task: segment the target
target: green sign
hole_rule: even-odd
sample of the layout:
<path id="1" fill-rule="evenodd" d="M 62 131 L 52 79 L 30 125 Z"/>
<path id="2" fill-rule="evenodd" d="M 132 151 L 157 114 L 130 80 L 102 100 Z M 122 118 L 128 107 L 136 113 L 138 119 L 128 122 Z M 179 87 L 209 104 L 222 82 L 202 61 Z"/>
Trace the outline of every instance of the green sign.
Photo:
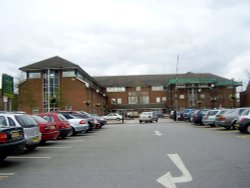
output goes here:
<path id="1" fill-rule="evenodd" d="M 13 98 L 14 96 L 14 83 L 13 79 L 14 81 L 13 77 L 6 74 L 3 74 L 2 77 L 2 95 L 9 98 Z"/>

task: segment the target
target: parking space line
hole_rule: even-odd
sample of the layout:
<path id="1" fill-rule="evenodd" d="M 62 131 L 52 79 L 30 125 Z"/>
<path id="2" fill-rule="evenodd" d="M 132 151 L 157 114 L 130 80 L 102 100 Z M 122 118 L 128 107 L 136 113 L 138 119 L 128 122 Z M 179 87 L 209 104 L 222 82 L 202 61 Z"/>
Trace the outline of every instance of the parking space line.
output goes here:
<path id="1" fill-rule="evenodd" d="M 242 136 L 238 136 L 239 138 L 246 139 L 250 139 L 250 135 L 246 135 Z"/>
<path id="2" fill-rule="evenodd" d="M 227 130 L 223 130 L 221 131 L 217 131 L 215 132 L 223 134 L 236 133 L 240 131 L 236 130 L 232 130 L 234 131 Z"/>
<path id="3" fill-rule="evenodd" d="M 62 142 L 66 143 L 79 142 L 84 142 L 86 140 L 60 140 L 60 144 Z"/>
<path id="4" fill-rule="evenodd" d="M 21 156 L 9 156 L 8 159 L 48 159 L 52 158 L 49 156 L 39 157 L 35 157 Z"/>
<path id="5" fill-rule="evenodd" d="M 0 180 L 2 180 L 10 177 L 11 176 L 15 175 L 15 173 L 0 173 Z"/>
<path id="6" fill-rule="evenodd" d="M 72 146 L 68 147 L 58 147 L 44 146 L 40 146 L 37 148 L 42 149 L 68 149 L 72 148 Z"/>

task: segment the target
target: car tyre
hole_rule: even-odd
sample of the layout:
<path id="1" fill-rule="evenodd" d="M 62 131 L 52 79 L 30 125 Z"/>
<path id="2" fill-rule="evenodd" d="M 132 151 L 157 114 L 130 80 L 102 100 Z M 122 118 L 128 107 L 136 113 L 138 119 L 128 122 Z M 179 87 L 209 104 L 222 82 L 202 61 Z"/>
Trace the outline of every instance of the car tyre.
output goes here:
<path id="1" fill-rule="evenodd" d="M 246 133 L 250 134 L 250 125 L 247 125 L 246 129 Z"/>
<path id="2" fill-rule="evenodd" d="M 118 118 L 115 120 L 119 121 L 122 119 Z"/>
<path id="3" fill-rule="evenodd" d="M 2 160 L 6 159 L 7 155 L 1 155 L 0 157 L 0 161 L 4 161 Z"/>
<path id="4" fill-rule="evenodd" d="M 27 145 L 24 147 L 28 150 L 26 151 L 32 151 L 36 149 L 37 147 L 37 145 Z"/>

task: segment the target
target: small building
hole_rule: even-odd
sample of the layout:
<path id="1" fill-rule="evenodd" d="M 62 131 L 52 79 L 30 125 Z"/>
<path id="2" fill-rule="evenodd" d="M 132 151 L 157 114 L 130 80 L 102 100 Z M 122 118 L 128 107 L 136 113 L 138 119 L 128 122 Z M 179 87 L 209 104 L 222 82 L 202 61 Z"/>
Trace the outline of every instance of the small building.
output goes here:
<path id="1" fill-rule="evenodd" d="M 57 56 L 20 68 L 20 70 L 26 73 L 26 79 L 19 86 L 19 110 L 29 113 L 35 113 L 52 111 L 59 110 L 82 110 L 97 114 L 103 114 L 106 106 L 106 99 L 105 88 L 89 75 L 79 66 Z"/>

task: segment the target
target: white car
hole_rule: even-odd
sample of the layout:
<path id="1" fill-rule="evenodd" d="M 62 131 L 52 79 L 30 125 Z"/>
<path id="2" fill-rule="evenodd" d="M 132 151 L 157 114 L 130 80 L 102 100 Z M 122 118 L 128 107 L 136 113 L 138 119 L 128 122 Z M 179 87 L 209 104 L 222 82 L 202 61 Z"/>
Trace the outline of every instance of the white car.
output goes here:
<path id="1" fill-rule="evenodd" d="M 115 113 L 112 113 L 108 114 L 106 116 L 102 116 L 104 119 L 109 120 L 115 120 L 119 121 L 123 119 L 123 116 L 119 114 Z"/>

